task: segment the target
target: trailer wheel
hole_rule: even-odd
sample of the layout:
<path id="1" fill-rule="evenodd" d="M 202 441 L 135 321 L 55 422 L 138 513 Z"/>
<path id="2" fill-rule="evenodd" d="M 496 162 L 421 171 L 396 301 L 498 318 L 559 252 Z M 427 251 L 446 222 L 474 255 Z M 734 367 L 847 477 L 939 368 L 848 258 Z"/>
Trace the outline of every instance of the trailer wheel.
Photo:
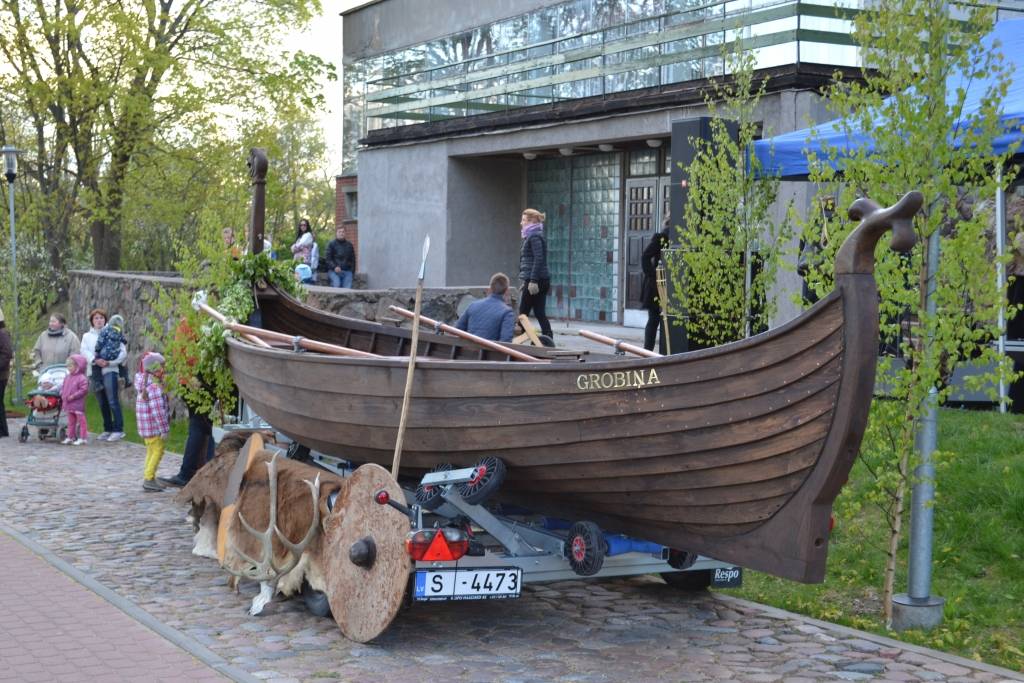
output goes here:
<path id="1" fill-rule="evenodd" d="M 296 441 L 293 440 L 288 446 L 286 450 L 286 457 L 289 459 L 304 463 L 311 463 L 312 460 L 309 448 Z"/>
<path id="2" fill-rule="evenodd" d="M 425 510 L 432 511 L 441 506 L 444 501 L 441 495 L 441 487 L 436 485 L 423 485 L 422 483 L 417 486 L 415 493 L 416 502 Z M 429 471 L 432 473 L 443 471 L 450 471 L 453 466 L 449 463 L 441 463 Z"/>
<path id="3" fill-rule="evenodd" d="M 700 591 L 707 590 L 711 583 L 711 570 L 695 570 L 691 571 L 668 572 L 660 574 L 666 584 L 679 589 L 689 591 Z"/>
<path id="4" fill-rule="evenodd" d="M 312 614 L 318 617 L 327 617 L 331 616 L 331 612 L 329 602 L 326 593 L 314 589 L 305 581 L 302 588 L 302 597 L 305 605 Z"/>
<path id="5" fill-rule="evenodd" d="M 588 521 L 578 521 L 571 526 L 566 537 L 566 551 L 568 560 L 571 567 L 576 574 L 582 576 L 592 576 L 601 570 L 606 552 L 606 543 L 599 528 L 595 523 Z"/>
<path id="6" fill-rule="evenodd" d="M 67 427 L 61 426 L 58 431 L 57 436 L 57 440 L 62 442 L 66 439 L 67 435 Z"/>
<path id="7" fill-rule="evenodd" d="M 458 486 L 459 493 L 466 502 L 472 504 L 481 504 L 501 487 L 507 471 L 504 461 L 499 458 L 491 456 L 487 456 L 478 461 L 475 467 L 476 471 L 472 480 Z"/>
<path id="8" fill-rule="evenodd" d="M 28 441 L 30 434 L 29 428 L 27 426 L 23 426 L 19 434 L 19 442 L 24 443 Z"/>

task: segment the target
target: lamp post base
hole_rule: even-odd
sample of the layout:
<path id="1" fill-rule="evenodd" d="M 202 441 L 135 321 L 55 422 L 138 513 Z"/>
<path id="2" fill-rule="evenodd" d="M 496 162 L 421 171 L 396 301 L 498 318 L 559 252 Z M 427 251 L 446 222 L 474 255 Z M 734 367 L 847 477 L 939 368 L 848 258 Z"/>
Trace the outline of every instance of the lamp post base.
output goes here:
<path id="1" fill-rule="evenodd" d="M 896 594 L 892 600 L 892 628 L 897 631 L 903 631 L 913 629 L 931 630 L 942 622 L 945 599 L 935 596 L 931 596 L 924 598 L 913 598 L 906 594 Z"/>

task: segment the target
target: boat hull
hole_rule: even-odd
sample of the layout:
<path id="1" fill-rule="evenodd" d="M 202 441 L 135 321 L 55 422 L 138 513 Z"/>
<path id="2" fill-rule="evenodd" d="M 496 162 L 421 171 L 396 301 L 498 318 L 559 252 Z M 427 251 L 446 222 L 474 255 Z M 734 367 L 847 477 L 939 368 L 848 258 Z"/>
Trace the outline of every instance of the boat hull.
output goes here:
<path id="1" fill-rule="evenodd" d="M 824 574 L 831 507 L 858 451 L 872 394 L 877 333 L 877 295 L 872 275 L 842 275 L 835 291 L 795 321 L 749 340 L 667 357 L 537 363 L 447 360 L 451 357 L 471 357 L 472 350 L 439 350 L 417 363 L 402 456 L 402 473 L 412 475 L 444 463 L 466 467 L 484 456 L 500 456 L 509 467 L 501 498 L 553 517 L 594 520 L 604 528 L 801 581 L 820 581 Z M 230 339 L 229 361 L 242 396 L 259 414 L 284 433 L 317 450 L 359 462 L 392 463 L 408 361 L 402 358 L 355 359 L 259 348 Z M 316 339 L 353 340 L 347 319 L 317 311 Z M 276 293 L 263 318 L 281 325 L 305 317 Z M 379 344 L 396 329 L 361 321 Z"/>

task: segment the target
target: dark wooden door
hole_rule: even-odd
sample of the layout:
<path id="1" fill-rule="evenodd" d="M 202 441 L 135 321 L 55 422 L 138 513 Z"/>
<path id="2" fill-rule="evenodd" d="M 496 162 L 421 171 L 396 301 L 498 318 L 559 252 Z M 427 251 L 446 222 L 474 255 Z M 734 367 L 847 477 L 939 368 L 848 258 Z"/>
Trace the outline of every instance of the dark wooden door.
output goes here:
<path id="1" fill-rule="evenodd" d="M 642 278 L 641 257 L 645 248 L 658 229 L 661 206 L 659 199 L 659 177 L 628 179 L 625 187 L 626 197 L 624 217 L 626 262 L 625 267 L 625 307 L 632 309 L 641 308 L 641 286 Z"/>

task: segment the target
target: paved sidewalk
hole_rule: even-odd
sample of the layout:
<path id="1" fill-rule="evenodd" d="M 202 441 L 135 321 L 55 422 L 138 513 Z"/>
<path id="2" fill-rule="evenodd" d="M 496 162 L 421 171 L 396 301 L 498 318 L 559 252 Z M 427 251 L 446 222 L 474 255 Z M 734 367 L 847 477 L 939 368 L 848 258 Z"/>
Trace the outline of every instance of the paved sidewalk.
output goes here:
<path id="1" fill-rule="evenodd" d="M 57 569 L 0 530 L 0 564 L 5 586 L 0 595 L 0 681 L 20 682 L 89 680 L 95 683 L 101 681 L 181 681 L 208 682 L 228 680 Z"/>
<path id="2" fill-rule="evenodd" d="M 526 586 L 519 600 L 418 605 L 401 612 L 388 631 L 368 645 L 345 640 L 333 620 L 311 616 L 300 600 L 274 600 L 260 619 L 245 613 L 257 586 L 244 581 L 239 595 L 229 590 L 216 562 L 191 555 L 192 535 L 183 509 L 172 502 L 170 493 L 148 494 L 140 489 L 144 447 L 129 443 L 91 443 L 83 448 L 5 439 L 0 440 L 0 519 L 0 541 L 0 574 L 12 579 L 0 594 L 0 649 L 21 637 L 16 653 L 29 653 L 38 669 L 11 671 L 9 648 L 0 650 L 0 680 L 39 681 L 22 674 L 41 672 L 49 680 L 66 680 L 40 667 L 78 656 L 92 656 L 92 668 L 77 664 L 72 680 L 121 680 L 120 657 L 160 632 L 169 640 L 162 645 L 175 657 L 174 680 L 214 680 L 217 671 L 239 680 L 263 679 L 275 683 L 337 681 L 347 683 L 441 683 L 586 683 L 720 681 L 799 683 L 847 681 L 947 681 L 958 683 L 1024 681 L 1021 674 L 709 592 L 683 593 L 654 576 L 595 581 L 580 580 Z M 91 623 L 107 648 L 103 653 L 72 645 L 78 618 L 103 613 Z M 156 625 L 135 624 L 130 636 L 105 630 L 130 615 Z M 181 456 L 168 453 L 158 473 L 166 477 L 176 472 Z M 42 603 L 40 610 L 11 616 L 26 599 Z M 18 534 L 39 551 L 25 559 L 24 545 L 11 541 L 10 534 Z M 129 680 L 157 680 L 143 667 Z M 44 560 L 77 578 L 75 583 L 45 565 Z M 62 583 L 68 596 L 44 585 Z M 205 668 L 187 653 L 196 655 L 216 669 Z M 78 585 L 93 583 L 92 594 Z"/>

